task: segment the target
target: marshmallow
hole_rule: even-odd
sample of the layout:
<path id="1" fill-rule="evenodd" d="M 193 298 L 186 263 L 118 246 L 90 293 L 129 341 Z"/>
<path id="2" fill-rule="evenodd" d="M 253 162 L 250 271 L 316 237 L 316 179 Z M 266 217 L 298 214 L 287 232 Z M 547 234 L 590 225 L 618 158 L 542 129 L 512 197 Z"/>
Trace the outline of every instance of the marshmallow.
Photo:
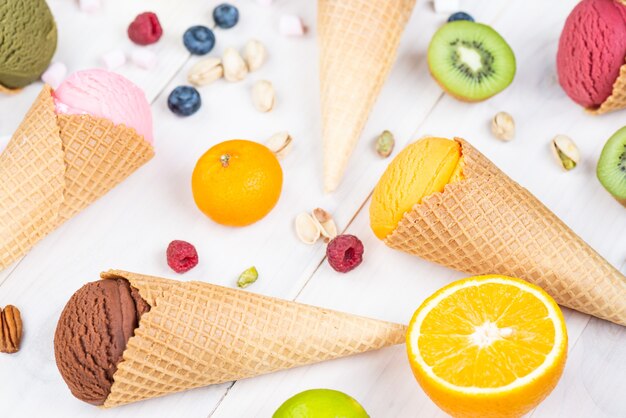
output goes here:
<path id="1" fill-rule="evenodd" d="M 304 26 L 299 16 L 293 15 L 284 15 L 280 17 L 279 27 L 279 31 L 281 35 L 288 36 L 302 36 L 304 33 Z"/>
<path id="2" fill-rule="evenodd" d="M 97 12 L 101 7 L 101 1 L 99 0 L 79 0 L 79 7 L 82 12 L 91 13 Z"/>
<path id="3" fill-rule="evenodd" d="M 116 49 L 102 55 L 101 59 L 106 68 L 110 70 L 113 70 L 120 67 L 126 63 L 126 57 L 123 51 Z"/>
<path id="4" fill-rule="evenodd" d="M 6 147 L 11 138 L 11 136 L 9 135 L 0 135 L 0 155 L 2 152 Z"/>
<path id="5" fill-rule="evenodd" d="M 54 89 L 63 81 L 67 73 L 67 68 L 62 62 L 56 62 L 52 63 L 42 75 L 41 78 L 43 82 L 49 85 Z"/>
<path id="6" fill-rule="evenodd" d="M 460 7 L 460 3 L 459 0 L 433 0 L 433 7 L 436 13 L 451 13 L 459 11 Z"/>
<path id="7" fill-rule="evenodd" d="M 150 70 L 154 68 L 157 64 L 157 55 L 152 51 L 148 49 L 144 48 L 137 48 L 132 51 L 130 59 L 137 66 L 141 68 L 146 70 Z"/>

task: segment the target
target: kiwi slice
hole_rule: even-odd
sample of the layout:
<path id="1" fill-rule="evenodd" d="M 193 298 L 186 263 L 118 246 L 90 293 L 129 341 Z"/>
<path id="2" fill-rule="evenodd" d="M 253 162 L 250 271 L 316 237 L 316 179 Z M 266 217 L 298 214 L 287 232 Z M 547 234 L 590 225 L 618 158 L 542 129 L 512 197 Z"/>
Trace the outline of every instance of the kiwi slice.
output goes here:
<path id="1" fill-rule="evenodd" d="M 618 200 L 626 206 L 626 127 L 623 127 L 611 136 L 603 148 L 597 166 L 597 176 L 602 185 Z"/>
<path id="2" fill-rule="evenodd" d="M 513 51 L 503 38 L 490 26 L 469 21 L 454 21 L 444 25 L 436 32 L 431 41 L 428 50 L 428 62 L 431 73 L 436 80 L 448 93 L 461 100 L 474 102 L 484 100 L 504 90 L 513 80 L 516 69 L 516 63 Z"/>

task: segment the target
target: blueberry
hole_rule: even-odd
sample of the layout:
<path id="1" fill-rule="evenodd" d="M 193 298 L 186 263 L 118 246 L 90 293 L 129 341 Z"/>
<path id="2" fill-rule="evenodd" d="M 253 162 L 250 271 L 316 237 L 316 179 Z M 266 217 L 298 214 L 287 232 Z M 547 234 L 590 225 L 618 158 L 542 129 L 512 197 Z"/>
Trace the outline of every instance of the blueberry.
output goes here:
<path id="1" fill-rule="evenodd" d="M 178 86 L 172 91 L 168 97 L 168 108 L 174 113 L 180 116 L 189 116 L 195 113 L 201 107 L 201 98 L 199 92 L 194 88 L 190 86 Z"/>
<path id="2" fill-rule="evenodd" d="M 213 11 L 213 17 L 216 25 L 221 28 L 226 29 L 232 28 L 234 26 L 238 23 L 239 15 L 238 9 L 236 7 L 226 3 L 224 3 L 215 7 Z"/>
<path id="3" fill-rule="evenodd" d="M 191 54 L 198 55 L 205 55 L 213 49 L 216 40 L 213 32 L 208 27 L 197 25 L 199 26 L 193 26 L 186 30 L 183 36 L 183 41 L 185 46 Z"/>
<path id="4" fill-rule="evenodd" d="M 467 13 L 465 12 L 460 11 L 453 14 L 449 17 L 447 21 L 450 22 L 462 20 L 465 20 L 473 22 L 475 21 L 473 17 Z"/>

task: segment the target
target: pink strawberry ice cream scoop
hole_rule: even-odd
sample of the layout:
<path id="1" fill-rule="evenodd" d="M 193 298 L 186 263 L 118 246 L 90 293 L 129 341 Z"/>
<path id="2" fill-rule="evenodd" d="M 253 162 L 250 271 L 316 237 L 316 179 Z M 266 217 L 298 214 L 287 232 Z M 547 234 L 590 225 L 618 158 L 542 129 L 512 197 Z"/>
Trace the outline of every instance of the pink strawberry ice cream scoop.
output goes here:
<path id="1" fill-rule="evenodd" d="M 614 82 L 618 77 L 621 65 L 625 64 L 626 50 L 626 7 L 614 0 L 582 0 L 573 10 L 567 19 L 560 38 L 557 56 L 557 69 L 560 84 L 570 98 L 582 106 L 591 108 L 599 106 L 611 95 Z"/>
<path id="2" fill-rule="evenodd" d="M 118 74 L 101 69 L 93 69 L 75 72 L 62 82 L 54 92 L 56 110 L 57 114 L 87 114 L 108 119 L 117 124 L 121 124 L 133 128 L 149 142 L 153 144 L 153 137 L 151 109 L 143 91 L 129 80 Z"/>

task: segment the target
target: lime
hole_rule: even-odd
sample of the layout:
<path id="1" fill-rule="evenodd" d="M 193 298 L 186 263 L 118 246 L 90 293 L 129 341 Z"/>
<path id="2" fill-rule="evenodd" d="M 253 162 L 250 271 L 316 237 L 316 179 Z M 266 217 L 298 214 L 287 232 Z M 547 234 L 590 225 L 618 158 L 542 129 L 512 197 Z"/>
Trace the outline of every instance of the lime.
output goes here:
<path id="1" fill-rule="evenodd" d="M 273 418 L 370 418 L 364 409 L 355 399 L 344 393 L 339 391 L 327 389 L 313 389 L 298 393 L 284 402 L 276 411 L 273 415 Z"/>

